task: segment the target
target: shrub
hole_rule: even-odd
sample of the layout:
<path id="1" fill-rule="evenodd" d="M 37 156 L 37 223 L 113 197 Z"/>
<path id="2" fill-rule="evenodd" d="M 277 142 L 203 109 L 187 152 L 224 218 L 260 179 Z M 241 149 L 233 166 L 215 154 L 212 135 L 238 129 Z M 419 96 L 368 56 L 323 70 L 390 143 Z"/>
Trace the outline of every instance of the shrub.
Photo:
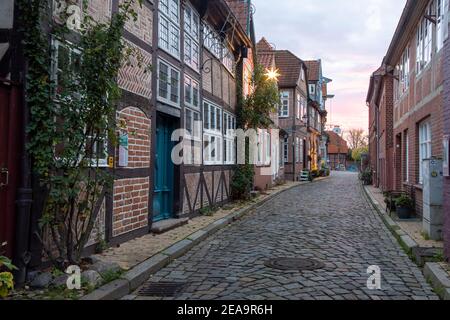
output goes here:
<path id="1" fill-rule="evenodd" d="M 363 180 L 363 184 L 366 185 L 371 185 L 372 183 L 372 170 L 368 168 L 364 171 L 360 173 L 359 177 L 362 182 Z"/>
<path id="2" fill-rule="evenodd" d="M 0 256 L 0 271 L 3 269 L 9 270 L 4 272 L 0 272 L 0 298 L 5 298 L 14 287 L 14 281 L 12 273 L 10 271 L 17 269 L 11 262 L 9 259 L 3 256 Z"/>
<path id="3" fill-rule="evenodd" d="M 396 207 L 413 209 L 412 208 L 414 207 L 414 203 L 413 199 L 406 195 L 403 195 L 395 199 L 395 203 Z"/>
<path id="4" fill-rule="evenodd" d="M 231 192 L 233 200 L 249 200 L 251 197 L 251 193 L 253 186 L 254 172 L 253 165 L 240 165 L 235 169 L 232 181 L 231 182 Z"/>

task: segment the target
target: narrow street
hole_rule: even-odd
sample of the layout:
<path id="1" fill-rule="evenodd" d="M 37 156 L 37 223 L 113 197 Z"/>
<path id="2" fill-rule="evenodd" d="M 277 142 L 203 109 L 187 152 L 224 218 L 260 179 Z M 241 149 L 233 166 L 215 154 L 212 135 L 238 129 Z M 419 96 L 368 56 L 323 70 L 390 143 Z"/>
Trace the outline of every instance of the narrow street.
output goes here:
<path id="1" fill-rule="evenodd" d="M 328 180 L 298 187 L 284 193 L 267 203 L 260 209 L 209 238 L 181 258 L 175 261 L 151 278 L 151 282 L 176 282 L 185 284 L 184 289 L 173 298 L 178 299 L 297 299 L 311 300 L 394 299 L 438 299 L 426 282 L 420 270 L 410 260 L 368 203 L 359 184 L 356 174 L 335 172 Z M 311 258 L 324 263 L 324 268 L 313 271 L 283 271 L 266 267 L 265 263 L 270 259 L 279 257 L 296 258 Z M 367 285 L 367 268 L 375 264 L 381 268 L 381 290 L 368 290 Z M 129 298 L 150 299 L 139 295 L 138 290 Z"/>

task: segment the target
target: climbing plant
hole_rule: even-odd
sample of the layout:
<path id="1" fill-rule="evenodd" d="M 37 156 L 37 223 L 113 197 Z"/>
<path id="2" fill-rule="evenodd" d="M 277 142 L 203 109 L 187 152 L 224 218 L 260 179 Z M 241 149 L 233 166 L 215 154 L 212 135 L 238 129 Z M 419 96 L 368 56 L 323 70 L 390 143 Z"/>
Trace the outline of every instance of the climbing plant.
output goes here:
<path id="1" fill-rule="evenodd" d="M 272 113 L 277 111 L 280 99 L 277 82 L 275 79 L 269 79 L 266 75 L 264 67 L 256 63 L 251 80 L 252 91 L 249 95 L 241 97 L 238 102 L 240 106 L 238 114 L 238 123 L 239 127 L 246 130 L 251 129 L 268 129 L 273 123 L 270 117 Z M 231 184 L 232 197 L 237 200 L 249 200 L 253 185 L 254 175 L 254 167 L 250 160 L 250 155 L 249 148 L 255 146 L 250 146 L 247 140 L 245 151 L 245 164 L 240 164 L 236 167 Z"/>
<path id="2" fill-rule="evenodd" d="M 28 127 L 29 140 L 27 148 L 32 158 L 34 173 L 45 192 L 45 199 L 40 222 L 42 244 L 49 258 L 58 267 L 63 268 L 67 263 L 74 264 L 78 263 L 94 227 L 105 190 L 112 184 L 112 177 L 106 167 L 108 141 L 116 142 L 116 105 L 121 93 L 117 81 L 119 69 L 125 64 L 142 60 L 122 41 L 122 32 L 127 20 L 138 18 L 134 9 L 137 4 L 142 5 L 142 0 L 121 0 L 118 12 L 105 22 L 97 21 L 87 13 L 88 1 L 83 0 L 79 24 L 74 31 L 67 22 L 77 10 L 59 10 L 58 23 L 50 11 L 52 0 L 20 0 L 22 33 L 24 41 L 24 50 L 28 66 L 26 100 L 30 110 L 30 121 Z"/>

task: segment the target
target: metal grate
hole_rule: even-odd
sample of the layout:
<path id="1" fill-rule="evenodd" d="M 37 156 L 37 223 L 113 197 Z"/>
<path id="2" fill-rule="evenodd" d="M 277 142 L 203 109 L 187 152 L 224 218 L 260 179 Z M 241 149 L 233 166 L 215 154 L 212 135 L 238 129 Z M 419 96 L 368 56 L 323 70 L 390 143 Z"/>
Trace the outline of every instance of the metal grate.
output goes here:
<path id="1" fill-rule="evenodd" d="M 139 295 L 143 296 L 152 297 L 173 297 L 179 293 L 185 287 L 186 283 L 166 282 L 149 282 L 140 289 Z"/>
<path id="2" fill-rule="evenodd" d="M 321 269 L 325 267 L 325 264 L 319 261 L 313 259 L 295 258 L 276 258 L 265 262 L 265 266 L 270 268 L 275 269 L 286 271 L 311 271 Z"/>

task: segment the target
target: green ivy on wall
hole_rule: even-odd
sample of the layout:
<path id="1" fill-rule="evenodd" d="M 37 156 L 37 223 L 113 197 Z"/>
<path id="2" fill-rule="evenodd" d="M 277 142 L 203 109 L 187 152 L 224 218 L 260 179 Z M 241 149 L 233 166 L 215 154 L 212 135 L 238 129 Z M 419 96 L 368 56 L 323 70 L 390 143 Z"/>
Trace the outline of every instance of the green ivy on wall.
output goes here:
<path id="1" fill-rule="evenodd" d="M 113 14 L 109 22 L 98 22 L 87 14 L 87 1 L 83 0 L 82 16 L 79 30 L 75 32 L 69 29 L 67 25 L 55 23 L 51 11 L 51 0 L 20 0 L 21 21 L 25 55 L 28 67 L 26 91 L 26 100 L 30 113 L 30 121 L 27 129 L 29 140 L 27 148 L 32 158 L 34 172 L 45 191 L 45 203 L 40 224 L 42 230 L 41 239 L 48 257 L 57 267 L 62 268 L 68 264 L 78 263 L 96 221 L 99 204 L 106 189 L 111 186 L 112 178 L 108 170 L 104 168 L 107 155 L 108 141 L 116 142 L 116 106 L 121 94 L 117 81 L 119 69 L 130 61 L 129 57 L 138 53 L 126 47 L 122 39 L 123 28 L 128 19 L 137 19 L 137 14 L 133 9 L 136 4 L 142 5 L 142 0 L 125 0 L 121 2 L 119 12 Z M 64 12 L 60 18 L 64 22 L 72 16 Z M 69 36 L 77 41 L 66 41 Z"/>

